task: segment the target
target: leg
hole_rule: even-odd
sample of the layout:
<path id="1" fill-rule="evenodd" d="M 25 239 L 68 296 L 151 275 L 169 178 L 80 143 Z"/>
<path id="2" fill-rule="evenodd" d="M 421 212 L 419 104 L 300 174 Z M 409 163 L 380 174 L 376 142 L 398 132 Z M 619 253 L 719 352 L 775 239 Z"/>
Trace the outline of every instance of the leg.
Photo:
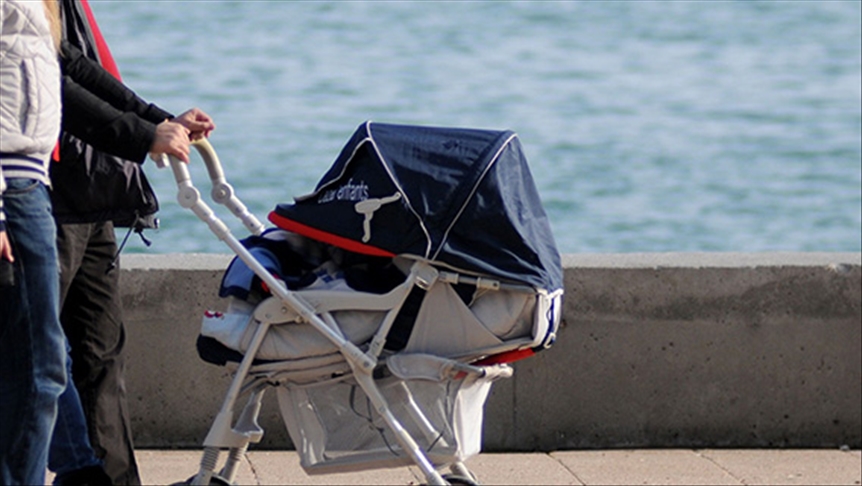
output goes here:
<path id="1" fill-rule="evenodd" d="M 75 386 L 71 385 L 59 396 L 57 418 L 50 444 L 48 460 L 48 468 L 55 473 L 55 484 L 66 484 L 71 475 L 86 471 L 94 475 L 100 471 L 103 476 L 102 462 L 96 456 L 89 442 L 87 425 L 80 399 Z M 67 355 L 67 375 L 72 377 L 72 364 L 71 357 Z M 102 480 L 95 484 L 111 484 L 105 476 Z M 91 479 L 87 484 L 94 484 Z M 71 350 L 67 347 L 67 353 Z"/>
<path id="2" fill-rule="evenodd" d="M 59 304 L 58 273 L 55 232 L 48 192 L 42 184 L 28 179 L 9 179 L 3 196 L 7 222 L 7 232 L 12 243 L 15 260 L 16 286 L 0 288 L 0 357 L 0 440 L 0 484 L 43 484 L 47 464 L 48 446 L 56 415 L 58 397 L 66 387 L 65 344 L 58 317 Z"/>
<path id="3" fill-rule="evenodd" d="M 48 462 L 49 469 L 55 473 L 55 484 L 64 484 L 70 478 L 84 479 L 77 476 L 83 472 L 93 474 L 102 468 L 102 463 L 96 456 L 89 442 L 87 424 L 79 395 L 75 386 L 68 386 L 59 398 L 57 419 L 50 444 Z M 81 256 L 86 243 L 73 238 L 63 238 L 61 243 L 58 230 L 58 256 L 60 267 L 60 290 L 61 302 L 69 286 L 70 276 L 75 274 L 80 264 Z M 67 356 L 66 363 L 68 376 L 72 377 L 71 347 L 66 343 Z M 95 484 L 107 484 L 103 479 Z"/>
<path id="4" fill-rule="evenodd" d="M 61 319 L 72 348 L 73 378 L 79 393 L 89 428 L 91 444 L 96 453 L 104 462 L 107 473 L 118 484 L 141 484 L 134 454 L 130 422 L 127 407 L 123 372 L 125 331 L 123 327 L 119 297 L 119 268 L 109 268 L 117 248 L 112 224 L 108 222 L 84 225 L 62 225 L 59 231 L 60 247 L 69 247 L 84 244 L 79 267 L 74 272 L 65 295 Z"/>

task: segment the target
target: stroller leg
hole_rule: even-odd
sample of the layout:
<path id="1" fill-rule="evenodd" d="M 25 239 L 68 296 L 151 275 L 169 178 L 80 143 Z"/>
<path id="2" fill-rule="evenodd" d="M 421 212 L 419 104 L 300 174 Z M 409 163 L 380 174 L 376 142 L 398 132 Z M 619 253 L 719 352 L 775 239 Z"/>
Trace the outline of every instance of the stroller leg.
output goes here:
<path id="1" fill-rule="evenodd" d="M 229 450 L 226 462 L 220 473 L 220 476 L 225 479 L 228 483 L 233 484 L 238 464 L 242 459 L 248 448 L 247 444 L 241 447 L 232 448 Z"/>
<path id="2" fill-rule="evenodd" d="M 445 485 L 449 484 L 439 473 L 415 441 L 392 413 L 370 374 L 364 373 L 354 368 L 354 377 L 373 404 L 375 409 L 381 416 L 394 434 L 400 445 L 424 474 L 430 485 Z"/>
<path id="3" fill-rule="evenodd" d="M 435 444 L 444 447 L 448 447 L 447 442 L 442 438 L 441 434 L 428 419 L 416 402 L 406 382 L 402 381 L 398 383 L 397 388 L 401 393 L 406 404 L 405 408 L 413 421 L 419 428 L 425 437 L 426 441 L 430 444 Z"/>
<path id="4" fill-rule="evenodd" d="M 263 384 L 254 389 L 234 428 L 234 432 L 249 438 L 239 446 L 230 448 L 225 464 L 220 472 L 220 476 L 230 483 L 233 483 L 238 466 L 248 448 L 248 444 L 252 442 L 256 443 L 260 441 L 263 435 L 263 430 L 259 425 L 257 421 L 261 407 L 261 401 L 268 385 Z"/>
<path id="5" fill-rule="evenodd" d="M 475 482 L 478 483 L 476 476 L 468 469 L 464 463 L 459 461 L 451 465 L 450 469 L 453 474 L 470 479 Z"/>
<path id="6" fill-rule="evenodd" d="M 405 407 L 414 423 L 419 427 L 426 439 L 431 444 L 436 444 L 442 447 L 448 447 L 447 443 L 442 437 L 440 432 L 435 429 L 433 424 L 429 421 L 416 402 L 409 388 L 404 381 L 399 383 L 398 387 L 403 395 L 407 406 Z M 442 477 L 448 484 L 479 484 L 477 478 L 466 466 L 461 460 L 450 465 L 449 468 L 453 475 L 442 475 Z"/>
<path id="7" fill-rule="evenodd" d="M 210 485 L 211 481 L 226 482 L 223 478 L 213 475 L 219 459 L 220 450 L 226 448 L 230 450 L 233 464 L 226 464 L 225 469 L 232 474 L 235 474 L 236 467 L 250 441 L 259 442 L 263 432 L 256 422 L 263 391 L 266 387 L 259 385 L 253 389 L 252 394 L 238 422 L 238 428 L 231 427 L 234 405 L 240 395 L 254 357 L 270 325 L 263 321 L 257 328 L 248 349 L 235 374 L 221 408 L 204 441 L 204 451 L 199 471 L 191 484 L 198 485 Z"/>
<path id="8" fill-rule="evenodd" d="M 191 484 L 209 486 L 214 473 L 215 468 L 219 458 L 220 452 L 217 447 L 205 447 L 198 474 L 193 479 Z"/>
<path id="9" fill-rule="evenodd" d="M 267 388 L 267 384 L 258 384 L 256 388 L 252 391 L 248 401 L 234 427 L 231 431 L 235 437 L 241 437 L 241 440 L 235 440 L 235 445 L 228 449 L 228 457 L 218 476 L 214 474 L 221 452 L 221 448 L 217 446 L 205 446 L 198 474 L 193 478 L 192 485 L 233 484 L 238 466 L 247 451 L 249 442 L 259 442 L 263 435 L 263 429 L 259 426 L 257 421 L 260 411 L 262 398 Z"/>

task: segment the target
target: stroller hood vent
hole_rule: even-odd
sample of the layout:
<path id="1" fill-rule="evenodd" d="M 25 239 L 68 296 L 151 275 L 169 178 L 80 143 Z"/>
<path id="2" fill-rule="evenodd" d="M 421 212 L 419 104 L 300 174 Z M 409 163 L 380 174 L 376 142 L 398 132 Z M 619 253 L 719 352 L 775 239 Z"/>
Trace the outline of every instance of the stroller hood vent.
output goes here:
<path id="1" fill-rule="evenodd" d="M 279 204 L 268 218 L 277 226 L 355 252 L 380 256 L 413 255 L 478 274 L 488 274 L 553 292 L 562 288 L 562 273 L 559 253 L 517 135 L 510 131 L 412 126 L 366 122 L 359 127 L 312 193 L 295 199 L 294 204 Z"/>

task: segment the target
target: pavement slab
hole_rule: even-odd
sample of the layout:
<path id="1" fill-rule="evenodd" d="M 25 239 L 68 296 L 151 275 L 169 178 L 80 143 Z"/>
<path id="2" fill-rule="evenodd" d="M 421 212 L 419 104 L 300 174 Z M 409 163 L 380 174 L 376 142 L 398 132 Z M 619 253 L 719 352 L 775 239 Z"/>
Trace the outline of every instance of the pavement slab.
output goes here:
<path id="1" fill-rule="evenodd" d="M 701 457 L 691 450 L 647 450 L 568 451 L 549 454 L 566 466 L 585 485 L 737 485 L 742 484 L 737 480 L 712 462 Z"/>
<path id="2" fill-rule="evenodd" d="M 529 485 L 533 484 L 554 485 L 584 485 L 563 463 L 547 454 L 527 453 L 483 453 L 466 461 L 466 465 L 473 473 L 482 485 Z"/>
<path id="3" fill-rule="evenodd" d="M 561 451 L 549 453 L 483 453 L 468 460 L 466 464 L 482 484 L 489 485 L 712 485 L 862 485 L 862 453 L 857 449 L 846 451 L 835 449 L 796 450 L 790 449 L 699 450 L 677 449 L 638 449 L 634 450 L 599 450 Z M 424 483 L 424 477 L 415 466 L 326 475 L 308 475 L 300 466 L 296 451 L 253 450 L 246 454 L 237 471 L 236 485 L 314 485 L 337 484 L 366 485 L 419 485 Z M 166 485 L 184 481 L 196 473 L 202 456 L 202 450 L 137 450 L 136 454 L 143 483 L 147 485 Z M 51 484 L 54 476 L 48 473 L 45 485 Z"/>
<path id="4" fill-rule="evenodd" d="M 247 454 L 249 461 L 261 485 L 328 485 L 332 484 L 369 485 L 416 485 L 421 483 L 418 478 L 409 467 L 405 467 L 320 475 L 309 475 L 301 468 L 298 453 L 291 451 L 254 451 Z"/>
<path id="5" fill-rule="evenodd" d="M 698 451 L 701 456 L 710 460 L 746 485 L 859 485 L 862 480 L 862 462 L 858 451 L 824 450 L 708 450 Z"/>

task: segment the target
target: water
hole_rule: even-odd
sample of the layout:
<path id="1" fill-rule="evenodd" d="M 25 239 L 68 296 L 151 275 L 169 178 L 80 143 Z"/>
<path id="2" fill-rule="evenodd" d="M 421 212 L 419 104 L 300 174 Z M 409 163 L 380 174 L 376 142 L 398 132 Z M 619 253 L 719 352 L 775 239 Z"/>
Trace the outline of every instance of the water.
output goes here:
<path id="1" fill-rule="evenodd" d="M 177 113 L 196 105 L 213 115 L 218 125 L 211 139 L 240 198 L 262 219 L 278 203 L 309 192 L 359 124 L 368 119 L 384 122 L 516 130 L 520 135 L 561 252 L 770 251 L 862 251 L 862 5 L 859 1 L 669 2 L 470 2 L 90 1 L 127 83 L 143 97 Z M 147 171 L 162 201 L 161 230 L 149 233 L 155 244 L 149 249 L 132 237 L 127 252 L 226 252 L 205 225 L 177 206 L 172 176 L 148 162 Z M 195 166 L 196 180 L 206 189 L 205 173 Z M 240 234 L 241 224 L 229 223 Z"/>

